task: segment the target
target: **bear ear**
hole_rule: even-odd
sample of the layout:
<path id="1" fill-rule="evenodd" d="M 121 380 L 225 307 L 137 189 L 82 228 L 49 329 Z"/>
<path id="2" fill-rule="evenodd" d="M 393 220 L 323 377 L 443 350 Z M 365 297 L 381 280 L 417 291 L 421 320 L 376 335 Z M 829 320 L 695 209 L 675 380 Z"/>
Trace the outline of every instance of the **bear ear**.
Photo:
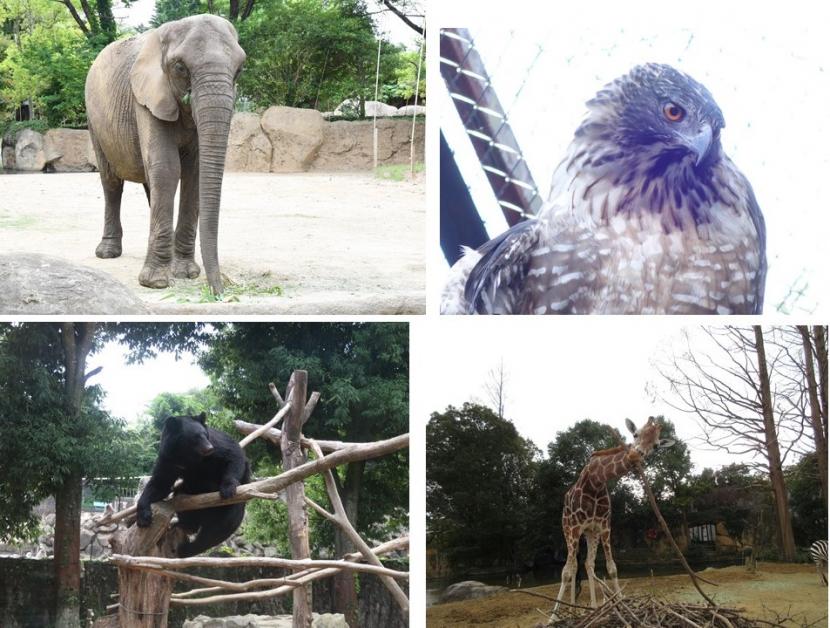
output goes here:
<path id="1" fill-rule="evenodd" d="M 207 413 L 203 412 L 194 417 L 198 422 L 204 425 L 205 425 L 206 419 L 206 414 Z"/>
<path id="2" fill-rule="evenodd" d="M 176 430 L 179 426 L 178 417 L 172 416 L 168 416 L 165 420 L 162 427 L 162 431 L 172 431 Z"/>

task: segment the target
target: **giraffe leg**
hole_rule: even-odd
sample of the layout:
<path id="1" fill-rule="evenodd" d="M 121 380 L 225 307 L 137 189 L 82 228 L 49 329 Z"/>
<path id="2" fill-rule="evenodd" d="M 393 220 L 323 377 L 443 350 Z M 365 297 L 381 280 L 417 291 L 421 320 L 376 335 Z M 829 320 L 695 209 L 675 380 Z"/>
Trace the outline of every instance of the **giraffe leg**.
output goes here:
<path id="1" fill-rule="evenodd" d="M 606 528 L 601 534 L 601 538 L 606 562 L 606 568 L 609 576 L 612 581 L 613 591 L 618 594 L 620 591 L 618 582 L 616 565 L 613 559 L 610 538 L 610 528 Z"/>
<path id="2" fill-rule="evenodd" d="M 598 545 L 598 540 L 596 532 L 592 531 L 586 531 L 585 534 L 587 545 L 586 571 L 588 576 L 591 602 L 591 607 L 596 609 L 595 582 L 595 562 Z"/>
<path id="3" fill-rule="evenodd" d="M 567 559 L 562 571 L 560 589 L 551 619 L 555 618 L 561 601 L 564 595 L 565 589 L 567 583 L 571 583 L 571 604 L 575 603 L 575 588 L 574 584 L 577 566 L 577 557 L 579 538 L 580 534 L 577 528 L 574 531 L 565 533 L 567 548 Z"/>

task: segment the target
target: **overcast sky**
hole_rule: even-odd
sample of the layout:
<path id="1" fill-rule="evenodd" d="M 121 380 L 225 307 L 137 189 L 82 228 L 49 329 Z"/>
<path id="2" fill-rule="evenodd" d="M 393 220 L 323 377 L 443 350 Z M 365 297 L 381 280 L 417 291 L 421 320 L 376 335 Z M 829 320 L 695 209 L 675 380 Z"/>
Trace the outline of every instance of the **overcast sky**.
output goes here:
<path id="1" fill-rule="evenodd" d="M 458 0 L 431 4 L 430 21 L 434 27 L 469 27 L 543 197 L 547 196 L 554 167 L 559 163 L 585 112 L 585 102 L 605 84 L 645 61 L 669 63 L 707 85 L 725 115 L 726 125 L 722 137 L 724 149 L 751 181 L 767 222 L 769 269 L 767 284 L 767 302 L 771 310 L 800 275 L 809 285 L 800 304 L 809 312 L 818 303 L 830 308 L 829 282 L 821 280 L 826 263 L 823 239 L 829 225 L 823 174 L 830 171 L 830 117 L 809 115 L 815 103 L 830 101 L 830 55 L 826 32 L 828 5 L 796 0 L 786 4 L 706 1 L 668 6 L 664 1 L 565 3 L 551 5 L 528 0 L 503 11 L 503 5 Z M 492 237 L 505 229 L 504 221 L 436 68 L 430 77 L 442 86 L 430 92 L 440 113 L 441 123 Z M 432 261 L 447 268 L 436 242 Z"/>
<path id="2" fill-rule="evenodd" d="M 133 423 L 142 415 L 148 403 L 161 392 L 184 393 L 195 388 L 202 388 L 208 385 L 209 379 L 195 363 L 191 355 L 185 355 L 177 361 L 173 354 L 165 353 L 161 354 L 155 359 L 147 361 L 143 364 L 127 365 L 124 350 L 118 343 L 111 342 L 106 345 L 104 349 L 89 359 L 88 370 L 103 365 L 103 371 L 88 382 L 100 385 L 106 393 L 103 407 L 113 415 Z"/>
<path id="3" fill-rule="evenodd" d="M 741 460 L 720 452 L 705 451 L 700 443 L 688 441 L 701 434 L 691 415 L 679 413 L 646 389 L 650 385 L 665 388 L 653 362 L 671 354 L 672 348 L 682 344 L 682 328 L 669 317 L 559 317 L 555 326 L 545 317 L 443 317 L 439 324 L 430 325 L 430 341 L 419 362 L 429 364 L 421 376 L 425 380 L 418 388 L 426 394 L 425 414 L 472 400 L 491 405 L 483 388 L 490 370 L 497 368 L 502 357 L 508 378 L 505 416 L 512 421 L 521 435 L 531 439 L 544 453 L 556 434 L 587 418 L 615 427 L 627 436 L 624 419 L 629 418 L 638 426 L 651 415 L 664 415 L 676 425 L 678 435 L 689 444 L 691 458 L 698 472 L 705 467 L 716 468 Z M 700 333 L 698 327 L 688 327 L 692 335 Z"/>

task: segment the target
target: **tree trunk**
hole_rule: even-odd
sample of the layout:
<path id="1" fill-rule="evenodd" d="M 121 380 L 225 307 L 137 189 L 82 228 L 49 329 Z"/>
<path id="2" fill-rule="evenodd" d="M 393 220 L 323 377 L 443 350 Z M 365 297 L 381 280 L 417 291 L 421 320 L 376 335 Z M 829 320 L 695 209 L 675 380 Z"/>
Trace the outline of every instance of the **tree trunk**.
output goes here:
<path id="1" fill-rule="evenodd" d="M 820 405 L 821 409 L 822 428 L 825 444 L 828 439 L 828 361 L 827 338 L 827 326 L 814 326 L 813 329 L 819 374 Z"/>
<path id="2" fill-rule="evenodd" d="M 55 495 L 54 565 L 56 578 L 56 627 L 61 628 L 80 628 L 80 515 L 82 499 L 82 479 L 79 471 L 74 471 L 65 477 L 62 485 Z"/>
<path id="3" fill-rule="evenodd" d="M 793 562 L 795 555 L 795 545 L 787 494 L 782 467 L 780 451 L 773 413 L 769 375 L 767 364 L 762 330 L 760 326 L 753 326 L 755 337 L 755 346 L 757 357 L 762 408 L 765 432 L 767 457 L 775 503 L 777 521 L 780 538 L 780 551 L 782 560 Z"/>
<path id="4" fill-rule="evenodd" d="M 334 602 L 336 611 L 343 613 L 349 626 L 359 626 L 359 612 L 358 599 L 355 579 L 356 575 L 347 571 L 343 571 L 334 577 Z M 338 488 L 345 511 L 351 524 L 357 529 L 357 518 L 359 507 L 359 494 L 363 470 L 365 466 L 365 461 L 358 461 L 347 465 L 345 484 Z M 335 531 L 335 554 L 338 558 L 355 551 L 354 545 L 343 530 L 338 527 Z M 335 475 L 336 481 L 339 476 Z"/>
<path id="5" fill-rule="evenodd" d="M 293 372 L 289 385 L 293 385 L 293 391 L 285 395 L 293 394 L 292 409 L 285 420 L 281 437 L 282 465 L 285 472 L 306 463 L 306 459 L 301 446 L 301 435 L 307 390 L 307 372 L 298 370 Z M 304 484 L 300 481 L 291 484 L 286 489 L 286 502 L 288 511 L 289 537 L 293 559 L 310 558 L 307 507 L 305 503 Z M 301 586 L 293 590 L 293 628 L 310 628 L 312 621 L 312 600 L 311 585 Z"/>
<path id="6" fill-rule="evenodd" d="M 80 624 L 80 520 L 82 497 L 82 473 L 80 469 L 73 469 L 64 478 L 62 485 L 55 495 L 56 518 L 54 544 L 54 564 L 56 579 L 56 625 L 60 628 L 78 628 Z M 93 345 L 96 323 L 91 322 L 61 323 L 61 336 L 64 353 L 65 379 L 64 383 L 66 420 L 77 424 L 81 411 L 85 378 L 86 359 Z"/>
<path id="7" fill-rule="evenodd" d="M 828 480 L 827 457 L 827 444 L 822 425 L 821 408 L 819 400 L 819 394 L 814 365 L 813 339 L 807 326 L 797 326 L 802 338 L 804 354 L 804 362 L 807 388 L 810 404 L 811 423 L 813 428 L 820 478 L 820 488 L 823 501 L 826 509 L 828 505 Z"/>

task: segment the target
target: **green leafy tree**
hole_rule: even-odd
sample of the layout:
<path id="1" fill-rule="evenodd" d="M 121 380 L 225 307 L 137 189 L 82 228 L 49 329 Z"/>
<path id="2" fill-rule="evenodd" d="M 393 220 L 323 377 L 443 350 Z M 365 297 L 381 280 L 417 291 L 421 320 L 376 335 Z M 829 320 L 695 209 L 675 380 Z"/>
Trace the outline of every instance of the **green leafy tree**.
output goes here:
<path id="1" fill-rule="evenodd" d="M 449 407 L 442 413 L 433 413 L 427 426 L 427 522 L 432 543 L 446 551 L 450 560 L 458 564 L 473 564 L 481 558 L 497 559 L 507 566 L 517 559 L 515 551 L 518 541 L 527 534 L 527 527 L 534 525 L 529 516 L 529 499 L 539 450 L 530 441 L 520 436 L 511 422 L 500 418 L 491 408 L 466 402 L 461 408 Z"/>
<path id="2" fill-rule="evenodd" d="M 283 386 L 294 369 L 308 370 L 308 389 L 321 392 L 320 400 L 304 431 L 310 437 L 364 443 L 406 433 L 408 426 L 408 329 L 406 324 L 390 323 L 361 324 L 357 323 L 240 323 L 221 328 L 202 355 L 200 364 L 211 377 L 213 389 L 225 408 L 239 418 L 260 423 L 274 415 L 275 404 L 268 390 L 269 381 Z M 408 452 L 403 451 L 375 460 L 351 463 L 340 469 L 335 479 L 349 519 L 361 533 L 376 532 L 379 525 L 387 529 L 386 534 L 408 519 Z M 336 606 L 348 614 L 356 610 L 354 577 L 344 573 L 335 580 Z M 280 458 L 279 449 L 259 440 L 246 447 L 246 453 L 258 473 L 265 463 L 276 464 Z M 338 556 L 354 550 L 348 539 L 338 528 L 334 533 L 334 553 Z M 271 540 L 286 537 L 285 528 L 273 526 Z"/>
<path id="3" fill-rule="evenodd" d="M 250 18 L 240 26 L 240 43 L 249 56 L 239 82 L 240 92 L 261 106 L 280 105 L 331 109 L 347 98 L 367 99 L 373 97 L 377 49 L 377 41 L 372 19 L 361 0 L 339 0 L 324 3 L 319 0 L 276 0 L 258 6 Z M 400 65 L 400 48 L 385 41 L 382 47 L 381 68 L 381 85 L 394 81 L 396 68 Z"/>
<path id="4" fill-rule="evenodd" d="M 154 14 L 151 20 L 151 26 L 157 27 L 167 22 L 177 20 L 192 15 L 200 14 L 205 12 L 207 8 L 198 0 L 156 0 Z"/>
<path id="5" fill-rule="evenodd" d="M 820 486 L 820 475 L 817 454 L 812 453 L 804 456 L 797 464 L 787 468 L 785 473 L 792 511 L 793 521 L 793 527 L 796 543 L 802 547 L 808 547 L 816 540 L 822 539 L 826 536 L 827 526 L 827 511 L 824 507 Z"/>

